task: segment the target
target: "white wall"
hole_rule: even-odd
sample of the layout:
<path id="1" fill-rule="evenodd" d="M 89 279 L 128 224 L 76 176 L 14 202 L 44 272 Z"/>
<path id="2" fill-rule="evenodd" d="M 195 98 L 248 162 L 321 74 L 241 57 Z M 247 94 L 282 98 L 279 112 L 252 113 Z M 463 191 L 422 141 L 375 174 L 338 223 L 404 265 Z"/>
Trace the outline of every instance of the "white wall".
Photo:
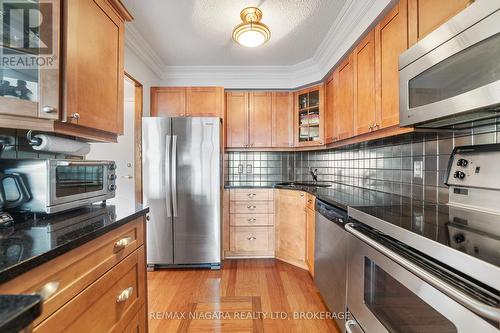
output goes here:
<path id="1" fill-rule="evenodd" d="M 159 82 L 158 77 L 150 70 L 129 47 L 125 47 L 125 71 L 135 79 L 140 82 L 143 86 L 143 115 L 148 116 L 150 115 L 150 90 L 151 86 L 156 86 Z"/>

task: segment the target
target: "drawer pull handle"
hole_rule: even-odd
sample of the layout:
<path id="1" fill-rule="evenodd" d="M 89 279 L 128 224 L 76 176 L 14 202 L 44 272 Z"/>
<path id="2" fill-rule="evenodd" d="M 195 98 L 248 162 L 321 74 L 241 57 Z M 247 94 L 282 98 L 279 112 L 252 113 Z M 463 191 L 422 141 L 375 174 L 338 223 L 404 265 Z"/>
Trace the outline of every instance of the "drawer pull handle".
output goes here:
<path id="1" fill-rule="evenodd" d="M 52 281 L 45 284 L 39 289 L 33 293 L 39 295 L 44 301 L 48 299 L 54 295 L 57 291 L 59 287 L 59 282 L 57 281 Z"/>
<path id="2" fill-rule="evenodd" d="M 254 205 L 250 205 L 246 207 L 249 209 L 256 209 L 256 206 Z"/>
<path id="3" fill-rule="evenodd" d="M 312 201 L 311 198 L 310 200 L 309 198 L 308 203 L 310 203 L 311 205 Z"/>
<path id="4" fill-rule="evenodd" d="M 246 238 L 250 241 L 256 240 L 256 237 L 252 236 Z"/>
<path id="5" fill-rule="evenodd" d="M 120 251 L 123 249 L 132 242 L 132 237 L 128 236 L 120 239 L 116 242 L 115 243 L 114 247 L 116 251 Z"/>
<path id="6" fill-rule="evenodd" d="M 256 219 L 254 218 L 250 218 L 246 220 L 250 223 L 255 223 L 256 221 Z"/>
<path id="7" fill-rule="evenodd" d="M 254 193 L 250 193 L 246 195 L 249 197 L 254 197 L 257 195 Z"/>
<path id="8" fill-rule="evenodd" d="M 125 301 L 129 299 L 133 292 L 133 287 L 129 287 L 121 291 L 116 300 L 117 303 L 120 303 Z"/>

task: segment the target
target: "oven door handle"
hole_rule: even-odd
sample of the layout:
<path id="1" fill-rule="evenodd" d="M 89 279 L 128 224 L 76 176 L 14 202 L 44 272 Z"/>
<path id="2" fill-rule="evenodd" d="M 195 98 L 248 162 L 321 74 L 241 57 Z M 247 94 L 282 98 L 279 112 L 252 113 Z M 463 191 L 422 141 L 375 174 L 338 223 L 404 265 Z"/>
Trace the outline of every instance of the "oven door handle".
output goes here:
<path id="1" fill-rule="evenodd" d="M 377 250 L 426 282 L 456 301 L 471 311 L 485 318 L 498 322 L 500 319 L 500 309 L 483 303 L 475 299 L 427 271 L 393 251 L 382 245 L 368 236 L 355 229 L 355 223 L 349 223 L 344 226 L 347 231 Z"/>
<path id="2" fill-rule="evenodd" d="M 110 165 L 114 163 L 110 161 L 57 161 L 56 164 L 58 166 L 84 165 L 88 166 L 91 165 Z"/>

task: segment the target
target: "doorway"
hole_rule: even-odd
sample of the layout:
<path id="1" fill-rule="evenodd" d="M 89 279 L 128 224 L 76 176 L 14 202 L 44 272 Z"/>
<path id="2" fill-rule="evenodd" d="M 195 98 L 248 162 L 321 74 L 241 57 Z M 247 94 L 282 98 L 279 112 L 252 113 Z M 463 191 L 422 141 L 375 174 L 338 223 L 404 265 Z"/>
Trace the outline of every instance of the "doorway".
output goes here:
<path id="1" fill-rule="evenodd" d="M 118 137 L 117 143 L 95 143 L 91 144 L 91 151 L 87 156 L 88 159 L 97 160 L 114 160 L 117 166 L 116 173 L 117 177 L 116 182 L 117 186 L 115 200 L 119 202 L 142 202 L 142 159 L 141 155 L 142 133 L 142 124 L 143 86 L 129 74 L 125 73 L 124 88 L 124 134 Z"/>

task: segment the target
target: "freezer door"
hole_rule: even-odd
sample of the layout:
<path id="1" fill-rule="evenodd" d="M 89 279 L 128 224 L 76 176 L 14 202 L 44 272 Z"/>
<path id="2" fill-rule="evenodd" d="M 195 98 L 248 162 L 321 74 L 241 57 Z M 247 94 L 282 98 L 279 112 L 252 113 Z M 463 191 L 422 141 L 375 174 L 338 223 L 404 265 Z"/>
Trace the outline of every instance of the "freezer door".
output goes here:
<path id="1" fill-rule="evenodd" d="M 219 118 L 173 118 L 172 133 L 172 196 L 174 221 L 173 225 L 174 241 L 174 264 L 198 264 L 219 263 L 221 259 L 221 159 L 220 134 L 221 127 Z"/>
<path id="2" fill-rule="evenodd" d="M 147 263 L 151 265 L 154 264 L 173 264 L 173 258 L 172 209 L 171 194 L 171 162 L 170 158 L 172 137 L 171 132 L 171 118 L 148 117 L 144 117 L 142 123 L 142 130 L 143 136 L 142 141 L 143 171 L 143 203 L 151 209 L 149 215 L 150 219 L 147 224 Z"/>

